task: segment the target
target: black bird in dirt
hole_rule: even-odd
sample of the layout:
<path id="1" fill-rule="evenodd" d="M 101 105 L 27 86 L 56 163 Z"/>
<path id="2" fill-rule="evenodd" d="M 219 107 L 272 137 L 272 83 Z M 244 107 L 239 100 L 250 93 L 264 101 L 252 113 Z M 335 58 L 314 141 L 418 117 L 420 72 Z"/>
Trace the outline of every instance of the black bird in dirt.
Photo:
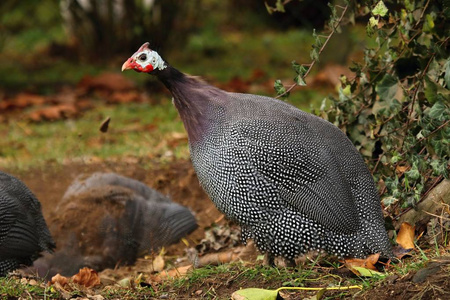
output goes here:
<path id="1" fill-rule="evenodd" d="M 363 257 L 373 253 L 389 258 L 393 256 L 390 243 L 386 232 L 379 197 L 372 176 L 359 153 L 343 132 L 327 121 L 298 109 L 289 104 L 270 97 L 227 92 L 214 87 L 195 77 L 186 75 L 171 66 L 145 43 L 122 65 L 122 71 L 129 69 L 154 75 L 169 89 L 188 134 L 191 158 L 200 183 L 217 207 L 230 219 L 241 225 L 243 240 L 253 239 L 260 250 L 269 254 L 269 262 L 273 262 L 273 257 L 280 256 L 292 262 L 294 258 L 310 250 L 322 250 L 341 257 Z"/>
<path id="2" fill-rule="evenodd" d="M 18 179 L 6 173 L 0 171 L 0 276 L 5 276 L 8 272 L 16 269 L 22 266 L 28 266 L 32 264 L 34 260 L 38 258 L 41 252 L 46 251 L 51 252 L 55 247 L 54 243 L 42 214 L 40 203 L 33 193 L 29 190 L 25 184 Z"/>
<path id="3" fill-rule="evenodd" d="M 136 180 L 113 173 L 95 173 L 89 176 L 79 176 L 69 187 L 55 210 L 55 215 L 50 219 L 51 223 L 50 227 L 58 244 L 58 248 L 54 255 L 48 255 L 35 262 L 34 266 L 38 271 L 39 275 L 48 277 L 57 273 L 67 276 L 77 273 L 80 268 L 87 267 L 100 271 L 106 268 L 113 268 L 118 265 L 126 265 L 133 264 L 137 258 L 153 250 L 176 243 L 183 237 L 195 230 L 198 226 L 195 217 L 189 209 L 172 201 L 167 197 Z"/>

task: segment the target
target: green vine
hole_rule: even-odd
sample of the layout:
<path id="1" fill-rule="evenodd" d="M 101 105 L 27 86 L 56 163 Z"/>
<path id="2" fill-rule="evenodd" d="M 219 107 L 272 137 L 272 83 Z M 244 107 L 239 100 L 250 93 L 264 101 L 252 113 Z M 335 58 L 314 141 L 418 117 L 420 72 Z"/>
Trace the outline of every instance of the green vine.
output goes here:
<path id="1" fill-rule="evenodd" d="M 355 73 L 354 79 L 342 77 L 338 96 L 325 99 L 319 114 L 342 129 L 348 135 L 365 159 L 381 189 L 383 204 L 396 216 L 406 208 L 414 206 L 438 183 L 444 178 L 448 178 L 450 149 L 449 141 L 450 137 L 450 62 L 449 53 L 450 25 L 450 2 L 443 0 L 392 0 L 390 1 L 368 1 L 353 3 L 351 14 L 368 19 L 366 30 L 367 36 L 375 40 L 377 47 L 365 49 L 363 62 L 354 62 L 350 69 Z"/>

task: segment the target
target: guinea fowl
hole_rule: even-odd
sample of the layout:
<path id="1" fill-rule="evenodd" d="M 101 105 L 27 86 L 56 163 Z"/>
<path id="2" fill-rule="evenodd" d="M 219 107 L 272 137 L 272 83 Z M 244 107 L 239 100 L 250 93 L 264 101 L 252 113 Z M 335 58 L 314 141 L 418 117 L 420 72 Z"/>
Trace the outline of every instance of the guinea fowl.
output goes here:
<path id="1" fill-rule="evenodd" d="M 38 200 L 25 184 L 18 179 L 6 173 L 0 171 L 0 276 L 4 276 L 9 272 L 22 266 L 27 266 L 32 264 L 34 260 L 38 258 L 41 252 L 46 251 L 51 252 L 55 247 L 55 245 L 42 215 L 40 202 Z"/>
<path id="2" fill-rule="evenodd" d="M 302 111 L 289 104 L 273 98 L 255 95 L 226 92 L 210 85 L 197 78 L 182 73 L 167 63 L 146 43 L 122 65 L 122 71 L 129 69 L 154 75 L 169 89 L 173 96 L 173 101 L 187 130 L 192 163 L 202 186 L 220 211 L 241 226 L 243 242 L 251 238 L 260 250 L 268 254 L 269 263 L 273 264 L 274 257 L 283 257 L 292 263 L 294 258 L 311 250 L 323 250 L 340 257 L 354 257 L 361 258 L 373 253 L 380 253 L 382 257 L 389 258 L 394 257 L 385 228 L 379 197 L 372 177 L 361 156 L 345 134 L 329 122 L 311 114 Z"/>
<path id="3" fill-rule="evenodd" d="M 133 264 L 139 256 L 177 242 L 182 238 L 196 229 L 197 225 L 195 218 L 189 209 L 172 201 L 167 197 L 152 189 L 139 181 L 113 173 L 95 173 L 89 176 L 79 176 L 69 187 L 55 210 L 55 215 L 51 220 L 51 228 L 58 245 L 55 255 L 44 257 L 35 262 L 34 266 L 41 276 L 48 274 L 52 275 L 58 273 L 67 276 L 74 275 L 81 267 L 89 267 L 99 271 L 108 268 L 113 268 L 119 264 Z"/>

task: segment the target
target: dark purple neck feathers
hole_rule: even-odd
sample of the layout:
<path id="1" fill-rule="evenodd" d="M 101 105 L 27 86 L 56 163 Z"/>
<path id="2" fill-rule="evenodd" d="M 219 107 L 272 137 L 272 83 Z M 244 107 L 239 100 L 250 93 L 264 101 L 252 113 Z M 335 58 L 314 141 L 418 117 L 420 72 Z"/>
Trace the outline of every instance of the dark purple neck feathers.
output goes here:
<path id="1" fill-rule="evenodd" d="M 162 70 L 155 70 L 150 74 L 157 76 L 160 81 L 169 89 L 173 96 L 174 100 L 174 104 L 178 111 L 183 122 L 189 138 L 190 144 L 195 143 L 201 140 L 207 129 L 209 124 L 209 119 L 206 115 L 208 110 L 208 105 L 211 105 L 212 99 L 208 97 L 208 90 L 218 90 L 217 88 L 213 87 L 194 77 L 185 74 L 170 66 Z"/>

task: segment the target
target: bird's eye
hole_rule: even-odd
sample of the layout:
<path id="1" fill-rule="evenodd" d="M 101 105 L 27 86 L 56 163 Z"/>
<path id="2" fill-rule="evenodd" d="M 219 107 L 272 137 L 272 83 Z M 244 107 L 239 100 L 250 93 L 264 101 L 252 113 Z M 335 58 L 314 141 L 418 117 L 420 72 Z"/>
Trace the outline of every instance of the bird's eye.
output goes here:
<path id="1" fill-rule="evenodd" d="M 139 56 L 139 60 L 144 61 L 147 59 L 147 55 L 145 54 L 143 54 Z"/>

